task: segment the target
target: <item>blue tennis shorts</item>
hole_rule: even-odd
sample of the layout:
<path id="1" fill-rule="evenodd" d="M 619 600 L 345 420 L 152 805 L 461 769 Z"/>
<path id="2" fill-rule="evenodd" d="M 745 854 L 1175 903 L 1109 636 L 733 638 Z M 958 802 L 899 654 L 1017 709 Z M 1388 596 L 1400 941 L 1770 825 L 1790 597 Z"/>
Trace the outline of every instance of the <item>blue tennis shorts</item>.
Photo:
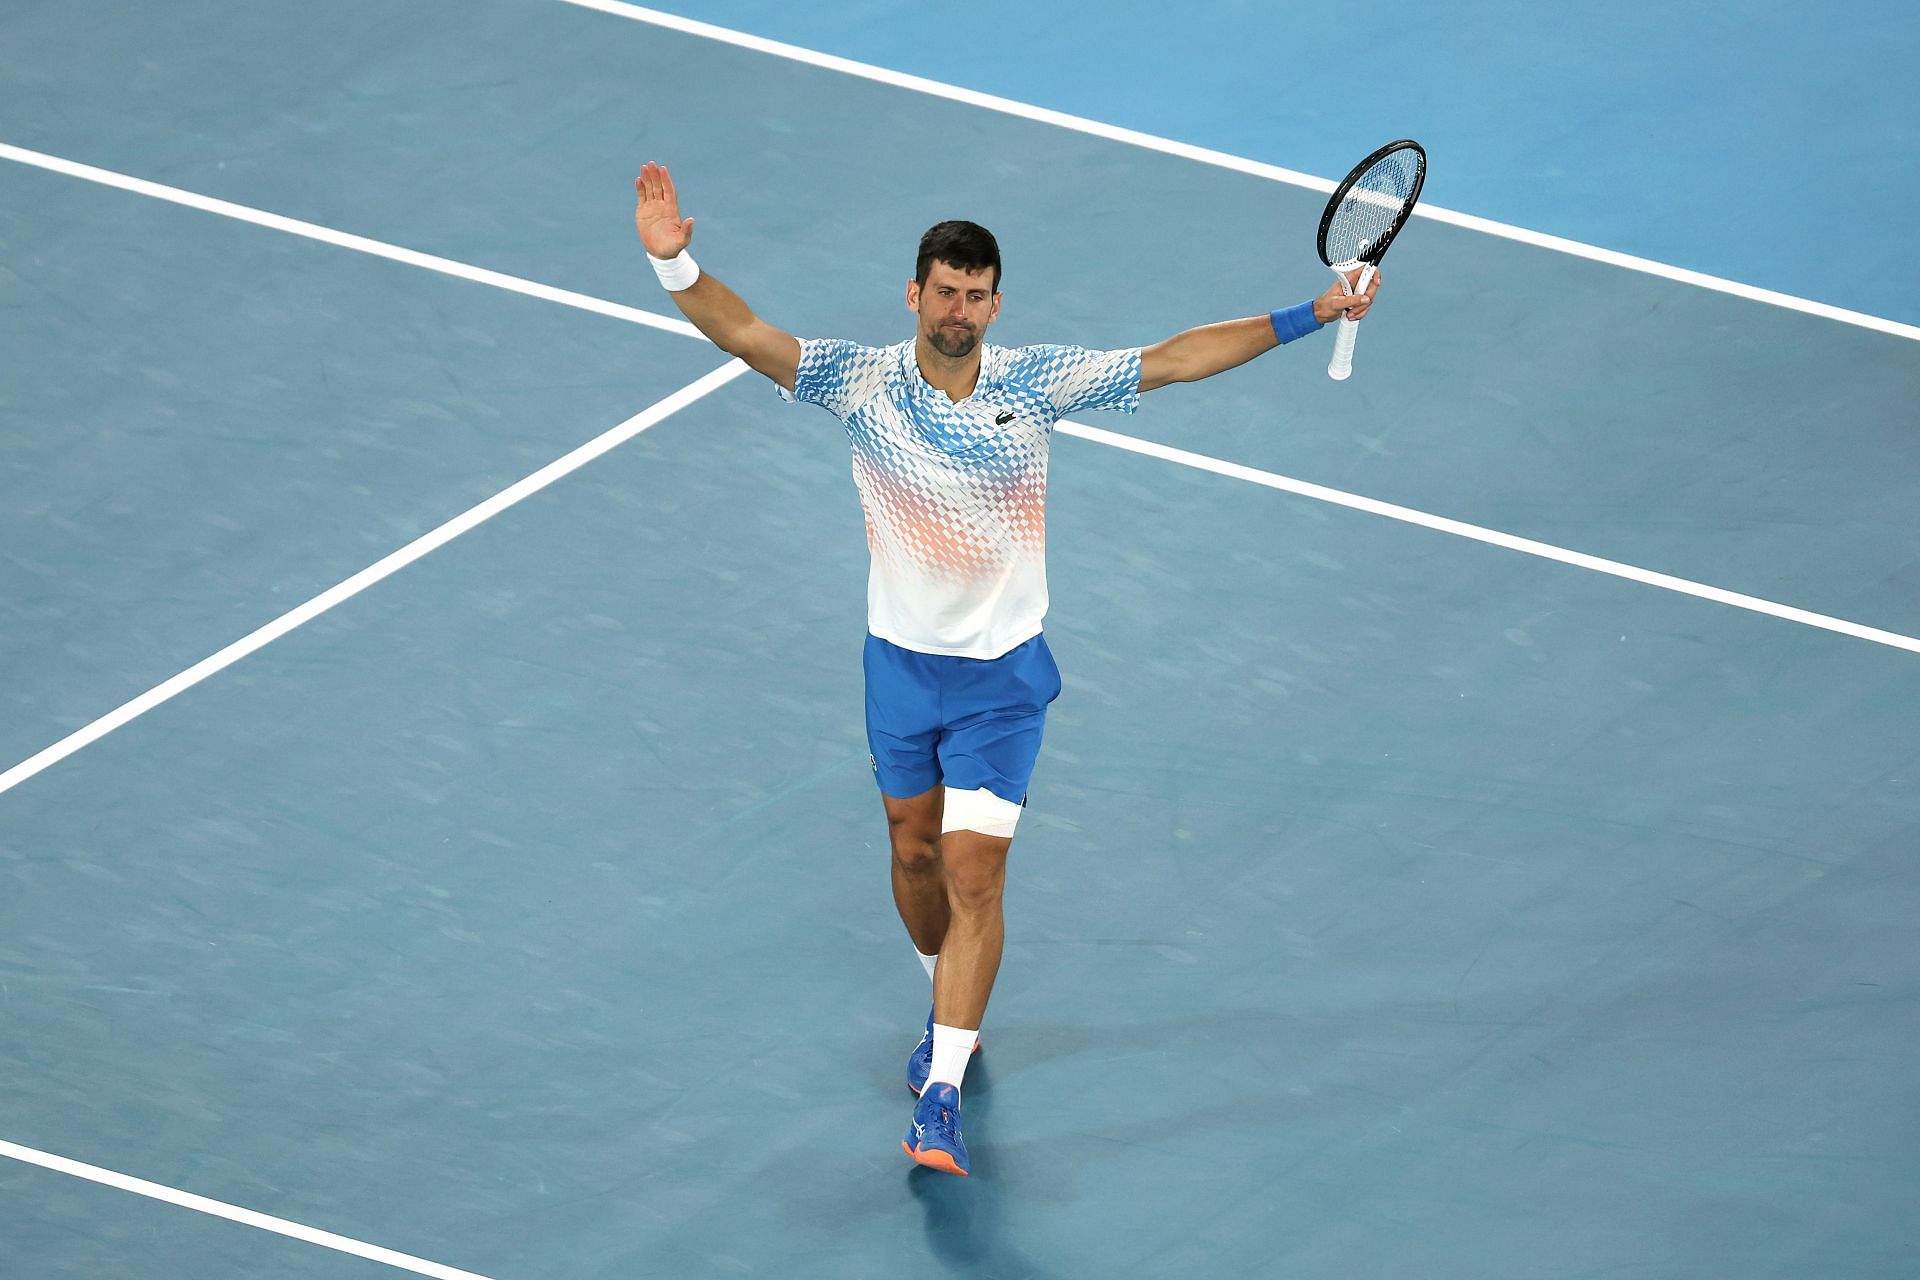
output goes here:
<path id="1" fill-rule="evenodd" d="M 919 795 L 939 784 L 957 790 L 985 789 L 1014 804 L 1023 804 L 1041 742 L 1047 707 L 1061 692 L 1060 673 L 1042 636 L 1036 636 L 997 658 L 987 660 L 913 652 L 869 634 L 864 649 L 867 733 L 876 778 L 882 793 L 899 799 Z"/>

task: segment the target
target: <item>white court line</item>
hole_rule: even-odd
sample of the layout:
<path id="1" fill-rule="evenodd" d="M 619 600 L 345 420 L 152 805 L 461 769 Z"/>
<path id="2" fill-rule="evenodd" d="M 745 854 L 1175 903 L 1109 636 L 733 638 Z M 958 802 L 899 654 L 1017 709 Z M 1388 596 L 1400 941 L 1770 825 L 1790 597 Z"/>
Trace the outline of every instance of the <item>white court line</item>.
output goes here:
<path id="1" fill-rule="evenodd" d="M 711 393 L 748 371 L 740 360 L 730 361 L 366 568 L 0 774 L 1 794 L 382 580 Z"/>
<path id="2" fill-rule="evenodd" d="M 1335 504 L 1747 610 L 1919 653 L 1920 640 L 1894 633 L 1396 505 L 1099 428 L 1061 422 L 1058 428 L 1065 434 Z M 327 243 L 429 267 L 434 270 L 706 341 L 689 323 L 408 250 L 174 188 L 0 143 L 0 158 L 12 158 L 75 177 L 162 198 L 194 208 L 304 235 Z M 0 776 L 0 793 L 7 789 L 12 770 Z"/>
<path id="3" fill-rule="evenodd" d="M 1902 649 L 1920 652 L 1920 642 L 1910 637 L 1434 515 L 1102 429 L 1061 422 L 1059 430 L 1087 440 L 1511 549 L 1653 586 Z M 391 257 L 392 246 L 132 178 L 128 176 L 0 143 L 0 158 L 34 157 L 26 161 L 62 173 L 134 192 L 155 188 L 176 203 L 273 227 L 288 224 L 327 243 Z M 426 255 L 416 255 L 448 274 L 574 305 L 596 313 L 706 339 L 685 322 Z M 0 775 L 0 792 L 6 791 L 11 772 Z"/>
<path id="4" fill-rule="evenodd" d="M 700 339 L 705 337 L 687 321 L 550 286 L 166 185 L 0 142 L 1 158 L 340 247 L 618 319 Z"/>
<path id="5" fill-rule="evenodd" d="M 1317 176 L 829 54 L 618 0 L 563 0 L 569 4 L 875 82 L 1319 192 L 1331 193 L 1337 183 Z M 1920 342 L 1920 327 L 1674 266 L 1657 261 L 1422 203 L 1414 210 L 1416 216 L 1536 247 Z"/>
<path id="6" fill-rule="evenodd" d="M 1 1156 L 245 1225 L 440 1280 L 488 1280 L 487 1277 L 212 1199 L 0 1139 Z"/>
<path id="7" fill-rule="evenodd" d="M 1063 420 L 1055 427 L 1061 433 L 1163 460 L 1534 556 L 1920 654 L 1920 639 L 1793 607 L 1412 509 L 1095 427 Z"/>
<path id="8" fill-rule="evenodd" d="M 379 581 L 735 379 L 748 368 L 734 359 L 535 473 L 0 775 L 1 794 Z M 1103 429 L 1062 421 L 1057 429 L 1078 438 L 1728 605 L 1919 653 L 1920 640 L 1405 508 Z M 2 158 L 649 327 L 700 338 L 686 322 L 2 143 Z M 2 1156 L 441 1280 L 488 1280 L 483 1276 L 2 1140 Z M 737 43 L 914 88 L 1324 191 L 1333 185 L 1320 179 L 927 82 L 726 32 Z M 1920 330 L 1794 299 L 1459 215 L 1446 216 L 1457 224 L 1765 301 L 1920 339 Z M 654 12 L 596 0 L 566 1 L 634 16 Z M 673 18 L 660 23 L 710 35 L 724 30 Z"/>

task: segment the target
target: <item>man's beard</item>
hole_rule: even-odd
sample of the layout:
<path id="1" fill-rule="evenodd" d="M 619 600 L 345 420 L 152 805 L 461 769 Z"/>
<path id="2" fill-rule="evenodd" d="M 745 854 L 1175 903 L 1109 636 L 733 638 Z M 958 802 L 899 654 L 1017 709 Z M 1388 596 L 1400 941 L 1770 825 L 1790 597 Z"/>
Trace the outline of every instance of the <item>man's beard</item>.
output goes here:
<path id="1" fill-rule="evenodd" d="M 950 358 L 963 358 L 971 353 L 978 344 L 978 334 L 970 328 L 964 331 L 939 325 L 929 336 L 930 345 L 943 356 Z"/>

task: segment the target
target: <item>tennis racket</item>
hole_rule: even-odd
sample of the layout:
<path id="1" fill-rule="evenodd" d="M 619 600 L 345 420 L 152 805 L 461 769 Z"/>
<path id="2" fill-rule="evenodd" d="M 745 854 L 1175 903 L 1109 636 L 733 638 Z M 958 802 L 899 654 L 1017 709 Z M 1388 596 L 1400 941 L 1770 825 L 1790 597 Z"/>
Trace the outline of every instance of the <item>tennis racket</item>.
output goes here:
<path id="1" fill-rule="evenodd" d="M 1424 182 L 1426 154 L 1418 142 L 1402 139 L 1378 149 L 1354 168 L 1332 193 L 1319 226 L 1317 248 L 1322 261 L 1335 272 L 1347 294 L 1362 292 L 1368 287 L 1385 253 L 1412 211 Z M 1349 378 L 1359 322 L 1342 315 L 1327 375 L 1336 381 Z M 1361 272 L 1356 282 L 1349 282 L 1348 275 L 1357 269 Z"/>

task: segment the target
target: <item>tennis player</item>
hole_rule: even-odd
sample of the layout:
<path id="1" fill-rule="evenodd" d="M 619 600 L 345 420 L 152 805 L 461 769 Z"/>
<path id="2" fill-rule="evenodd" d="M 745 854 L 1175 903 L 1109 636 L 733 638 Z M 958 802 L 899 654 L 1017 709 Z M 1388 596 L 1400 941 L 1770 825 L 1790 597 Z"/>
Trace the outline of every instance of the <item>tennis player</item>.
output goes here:
<path id="1" fill-rule="evenodd" d="M 713 342 L 774 382 L 783 398 L 822 406 L 842 422 L 851 442 L 853 476 L 865 511 L 871 560 L 864 659 L 867 737 L 890 834 L 892 890 L 899 913 L 933 985 L 932 1010 L 906 1075 L 919 1098 L 903 1146 L 922 1165 L 964 1176 L 970 1167 L 960 1128 L 960 1089 L 1002 957 L 1004 870 L 1060 675 L 1041 632 L 1048 601 L 1044 564 L 1045 494 L 1051 427 L 1063 416 L 1095 408 L 1133 412 L 1143 391 L 1209 377 L 1310 333 L 1344 313 L 1361 318 L 1380 282 L 1354 296 L 1337 284 L 1312 301 L 1262 315 L 1191 329 L 1148 347 L 1103 351 L 1056 345 L 1003 348 L 983 341 L 1001 306 L 1001 258 L 993 235 L 970 221 L 941 222 L 923 236 L 904 300 L 916 319 L 912 338 L 883 348 L 834 339 L 799 339 L 766 323 L 687 253 L 695 219 L 683 218 L 669 170 L 649 161 L 637 179 L 637 231 L 655 270 L 683 314 Z"/>

